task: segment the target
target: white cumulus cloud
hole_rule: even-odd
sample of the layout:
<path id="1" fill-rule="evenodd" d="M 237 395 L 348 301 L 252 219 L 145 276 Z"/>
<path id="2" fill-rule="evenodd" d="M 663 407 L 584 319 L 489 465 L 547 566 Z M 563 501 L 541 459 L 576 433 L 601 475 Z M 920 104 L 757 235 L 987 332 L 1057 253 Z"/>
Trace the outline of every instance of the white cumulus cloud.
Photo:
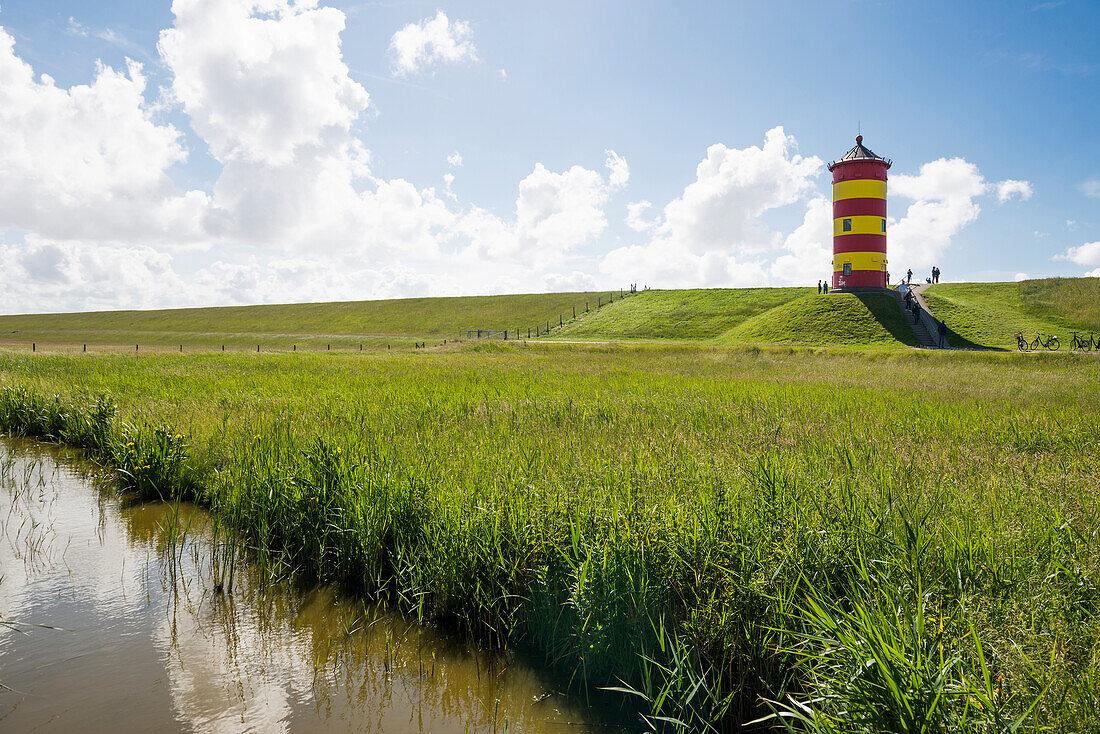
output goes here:
<path id="1" fill-rule="evenodd" d="M 767 283 L 768 258 L 783 245 L 783 236 L 762 222 L 762 214 L 815 195 L 814 181 L 824 164 L 817 156 L 800 156 L 795 139 L 779 126 L 766 132 L 763 145 L 737 149 L 718 143 L 708 147 L 706 156 L 697 166 L 695 180 L 663 208 L 661 215 L 650 226 L 641 217 L 646 207 L 640 202 L 628 208 L 628 224 L 639 231 L 652 231 L 647 243 L 618 248 L 605 255 L 600 271 L 620 279 L 639 280 L 664 286 L 756 284 Z"/>
<path id="2" fill-rule="evenodd" d="M 344 15 L 336 8 L 318 7 L 312 2 L 293 3 L 286 0 L 174 0 L 172 8 L 176 17 L 174 27 L 161 32 L 158 49 L 174 75 L 171 91 L 190 117 L 192 128 L 209 144 L 212 154 L 221 162 L 237 161 L 277 165 L 293 163 L 297 154 L 340 145 L 353 122 L 369 104 L 369 95 L 363 87 L 351 79 L 342 57 L 339 37 L 344 27 Z"/>
<path id="3" fill-rule="evenodd" d="M 652 207 L 652 202 L 645 200 L 636 202 L 627 203 L 627 212 L 626 223 L 632 229 L 639 232 L 643 232 L 652 228 L 656 223 L 645 219 L 646 212 Z"/>
<path id="4" fill-rule="evenodd" d="M 625 187 L 629 179 L 630 174 L 628 165 L 626 159 L 611 149 L 605 151 L 606 157 L 605 166 L 609 169 L 609 184 L 611 189 L 621 189 Z"/>
<path id="5" fill-rule="evenodd" d="M 1082 193 L 1089 198 L 1100 198 L 1100 179 L 1093 178 L 1082 182 L 1080 186 Z"/>
<path id="6" fill-rule="evenodd" d="M 202 192 L 179 193 L 166 172 L 187 157 L 181 132 L 170 124 L 159 122 L 144 98 L 146 80 L 140 64 L 129 61 L 125 72 L 98 63 L 92 84 L 61 88 L 47 74 L 35 79 L 32 68 L 16 55 L 13 37 L 0 27 L 0 175 L 0 227 L 33 231 L 49 238 L 128 239 L 162 242 L 190 241 L 200 236 L 199 222 L 209 201 Z"/>
<path id="7" fill-rule="evenodd" d="M 432 69 L 439 64 L 478 60 L 477 52 L 472 40 L 473 30 L 467 21 L 451 21 L 441 9 L 434 17 L 406 25 L 392 36 L 389 50 L 394 74 L 401 76 L 409 75 Z"/>
<path id="8" fill-rule="evenodd" d="M 1064 260 L 1068 260 L 1076 264 L 1084 266 L 1089 266 L 1100 265 L 1100 241 L 1096 241 L 1069 248 L 1062 254 L 1056 256 L 1055 259 Z"/>
<path id="9" fill-rule="evenodd" d="M 996 184 L 996 191 L 999 203 L 1003 203 L 1014 197 L 1024 200 L 1030 199 L 1034 192 L 1030 182 L 1021 180 L 1007 179 Z"/>
<path id="10" fill-rule="evenodd" d="M 899 272 L 906 268 L 921 269 L 934 265 L 951 245 L 953 237 L 979 216 L 980 206 L 975 200 L 986 194 L 988 187 L 977 166 L 961 158 L 942 158 L 922 165 L 917 175 L 896 175 L 891 179 L 890 192 L 895 195 L 914 200 L 902 218 L 888 225 L 888 251 L 892 270 Z"/>
<path id="11" fill-rule="evenodd" d="M 124 309 L 179 305 L 180 294 L 190 291 L 189 285 L 174 270 L 171 256 L 147 246 L 115 246 L 91 242 L 53 241 L 31 234 L 20 243 L 0 245 L 0 271 L 5 272 L 5 287 L 0 290 L 0 313 L 14 313 Z"/>
<path id="12" fill-rule="evenodd" d="M 784 240 L 783 247 L 786 252 L 778 257 L 769 269 L 774 283 L 809 284 L 817 280 L 830 277 L 832 272 L 832 202 L 824 197 L 816 197 L 809 202 L 802 224 Z"/>
<path id="13" fill-rule="evenodd" d="M 598 172 L 576 165 L 560 173 L 553 173 L 538 162 L 533 172 L 520 182 L 517 203 L 517 231 L 522 241 L 526 241 L 539 248 L 560 251 L 568 250 L 595 238 L 602 233 L 607 224 L 602 207 L 608 196 L 608 186 Z"/>

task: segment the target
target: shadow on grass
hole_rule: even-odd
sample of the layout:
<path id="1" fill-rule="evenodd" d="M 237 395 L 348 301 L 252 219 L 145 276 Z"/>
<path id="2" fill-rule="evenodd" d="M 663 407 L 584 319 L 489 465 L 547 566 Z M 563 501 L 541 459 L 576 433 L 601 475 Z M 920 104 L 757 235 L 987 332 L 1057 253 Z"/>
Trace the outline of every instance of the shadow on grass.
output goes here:
<path id="1" fill-rule="evenodd" d="M 904 344 L 918 347 L 919 343 L 907 320 L 906 316 L 892 295 L 881 293 L 853 293 L 868 310 L 874 319 L 895 339 Z"/>
<path id="2" fill-rule="evenodd" d="M 971 349 L 987 351 L 1012 351 L 1002 347 L 993 346 L 972 341 L 956 332 L 948 323 L 947 328 L 947 341 L 952 347 L 962 349 Z"/>

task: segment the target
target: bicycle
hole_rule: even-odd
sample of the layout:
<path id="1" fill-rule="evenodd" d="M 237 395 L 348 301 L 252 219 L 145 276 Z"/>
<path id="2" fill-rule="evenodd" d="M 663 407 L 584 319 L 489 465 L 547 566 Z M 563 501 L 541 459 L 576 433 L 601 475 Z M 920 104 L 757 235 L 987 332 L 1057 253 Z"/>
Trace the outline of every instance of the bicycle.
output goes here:
<path id="1" fill-rule="evenodd" d="M 1045 348 L 1051 351 L 1055 351 L 1060 349 L 1060 345 L 1058 337 L 1052 334 L 1046 335 L 1038 333 L 1036 337 L 1030 345 L 1033 350 L 1037 350 L 1040 348 Z"/>
<path id="2" fill-rule="evenodd" d="M 1073 336 L 1071 350 L 1078 351 L 1091 351 L 1093 347 L 1093 335 L 1091 334 L 1085 338 L 1078 337 L 1078 332 L 1073 332 Z"/>
<path id="3" fill-rule="evenodd" d="M 1027 341 L 1021 332 L 1016 332 L 1015 337 L 1016 337 L 1018 350 L 1025 352 L 1030 351 L 1029 346 Z"/>

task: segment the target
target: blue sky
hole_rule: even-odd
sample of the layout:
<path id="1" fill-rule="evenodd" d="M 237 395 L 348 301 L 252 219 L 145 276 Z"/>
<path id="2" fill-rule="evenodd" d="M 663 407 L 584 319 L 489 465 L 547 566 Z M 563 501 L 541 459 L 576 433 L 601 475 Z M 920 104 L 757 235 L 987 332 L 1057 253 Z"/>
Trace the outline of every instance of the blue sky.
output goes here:
<path id="1" fill-rule="evenodd" d="M 0 0 L 0 23 L 12 46 L 0 56 L 0 134 L 17 144 L 0 156 L 0 265 L 12 286 L 0 300 L 5 312 L 606 288 L 637 282 L 657 287 L 811 284 L 829 271 L 828 161 L 846 152 L 859 125 L 870 148 L 891 159 L 890 258 L 893 273 L 939 265 L 946 280 L 991 280 L 1100 272 L 1100 3 L 1081 1 L 984 3 L 293 2 L 289 0 L 207 0 L 84 2 Z"/>

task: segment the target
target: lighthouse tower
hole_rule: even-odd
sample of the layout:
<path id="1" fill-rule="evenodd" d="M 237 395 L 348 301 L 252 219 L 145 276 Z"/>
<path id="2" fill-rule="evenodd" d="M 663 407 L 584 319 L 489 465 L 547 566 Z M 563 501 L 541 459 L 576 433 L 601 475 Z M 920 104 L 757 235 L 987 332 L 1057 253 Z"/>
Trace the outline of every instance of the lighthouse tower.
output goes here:
<path id="1" fill-rule="evenodd" d="M 889 160 L 878 156 L 863 145 L 860 134 L 856 139 L 856 145 L 840 159 L 829 164 L 828 168 L 833 173 L 833 288 L 883 288 L 887 287 L 886 217 L 887 171 L 893 163 Z"/>

